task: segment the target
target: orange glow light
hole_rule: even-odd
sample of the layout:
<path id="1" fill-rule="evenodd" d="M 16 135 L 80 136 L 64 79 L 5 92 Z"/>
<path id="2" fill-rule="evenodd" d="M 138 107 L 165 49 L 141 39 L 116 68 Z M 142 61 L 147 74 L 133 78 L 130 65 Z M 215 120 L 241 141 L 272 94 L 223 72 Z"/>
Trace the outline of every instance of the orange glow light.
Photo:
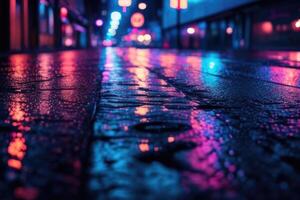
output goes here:
<path id="1" fill-rule="evenodd" d="M 130 6 L 131 6 L 132 2 L 131 0 L 118 0 L 118 2 L 119 6 L 123 7 L 123 12 L 126 12 L 126 8 Z"/>
<path id="2" fill-rule="evenodd" d="M 13 159 L 9 159 L 8 162 L 8 166 L 13 168 L 16 169 L 21 169 L 22 165 L 21 161 Z"/>
<path id="3" fill-rule="evenodd" d="M 171 0 L 170 2 L 170 6 L 171 8 L 180 9 L 186 9 L 188 8 L 188 4 L 187 0 Z"/>
<path id="4" fill-rule="evenodd" d="M 10 143 L 8 148 L 8 152 L 10 155 L 15 157 L 21 160 L 22 159 L 24 158 L 25 154 L 25 152 L 27 148 L 25 144 L 25 138 L 21 137 L 19 138 L 14 138 L 11 143 Z"/>
<path id="5" fill-rule="evenodd" d="M 132 2 L 131 0 L 118 0 L 118 5 L 122 7 L 127 7 L 131 6 Z"/>
<path id="6" fill-rule="evenodd" d="M 141 152 L 146 152 L 150 150 L 150 148 L 148 144 L 143 143 L 139 145 L 139 148 Z"/>
<path id="7" fill-rule="evenodd" d="M 147 114 L 149 111 L 149 107 L 146 105 L 142 106 L 140 106 L 136 108 L 135 113 L 136 115 L 143 116 L 147 115 Z"/>
<path id="8" fill-rule="evenodd" d="M 139 28 L 143 26 L 145 22 L 145 18 L 144 18 L 143 14 L 139 13 L 134 13 L 131 17 L 131 25 L 136 28 Z"/>

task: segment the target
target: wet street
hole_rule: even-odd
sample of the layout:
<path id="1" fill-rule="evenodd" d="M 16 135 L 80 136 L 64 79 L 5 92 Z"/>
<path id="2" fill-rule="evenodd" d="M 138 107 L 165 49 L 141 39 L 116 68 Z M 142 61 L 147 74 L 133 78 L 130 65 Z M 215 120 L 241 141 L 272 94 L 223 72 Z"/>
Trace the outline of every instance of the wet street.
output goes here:
<path id="1" fill-rule="evenodd" d="M 19 54 L 0 57 L 0 171 L 0 199 L 181 199 L 298 199 L 300 191 L 300 52 L 241 52 L 231 53 L 124 48 L 107 48 L 98 50 L 80 50 L 35 54 Z"/>

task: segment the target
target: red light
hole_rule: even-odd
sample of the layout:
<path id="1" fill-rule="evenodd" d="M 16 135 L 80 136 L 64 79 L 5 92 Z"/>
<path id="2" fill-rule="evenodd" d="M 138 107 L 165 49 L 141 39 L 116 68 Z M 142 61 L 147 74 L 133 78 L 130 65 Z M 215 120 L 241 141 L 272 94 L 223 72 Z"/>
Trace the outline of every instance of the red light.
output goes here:
<path id="1" fill-rule="evenodd" d="M 271 34 L 273 31 L 273 26 L 271 22 L 267 21 L 265 22 L 264 22 L 261 24 L 261 28 L 263 32 L 263 33 L 267 34 Z"/>
<path id="2" fill-rule="evenodd" d="M 60 14 L 61 18 L 66 18 L 68 15 L 68 9 L 64 7 L 63 6 L 60 10 Z"/>

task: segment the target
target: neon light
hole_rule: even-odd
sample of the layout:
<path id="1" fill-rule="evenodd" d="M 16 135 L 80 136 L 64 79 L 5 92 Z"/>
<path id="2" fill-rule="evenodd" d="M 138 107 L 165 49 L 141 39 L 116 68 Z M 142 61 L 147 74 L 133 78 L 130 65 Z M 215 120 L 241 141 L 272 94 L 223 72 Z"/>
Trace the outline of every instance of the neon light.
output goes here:
<path id="1" fill-rule="evenodd" d="M 68 9 L 64 7 L 63 6 L 60 10 L 60 14 L 61 18 L 66 18 L 68 15 Z"/>
<path id="2" fill-rule="evenodd" d="M 97 19 L 95 23 L 97 25 L 95 26 L 101 27 L 103 24 L 103 20 L 99 19 Z"/>

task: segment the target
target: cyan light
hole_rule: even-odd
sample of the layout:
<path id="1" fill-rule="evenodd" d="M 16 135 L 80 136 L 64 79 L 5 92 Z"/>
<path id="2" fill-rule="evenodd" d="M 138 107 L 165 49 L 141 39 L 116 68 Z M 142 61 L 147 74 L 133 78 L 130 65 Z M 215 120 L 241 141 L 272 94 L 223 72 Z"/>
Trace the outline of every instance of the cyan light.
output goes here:
<path id="1" fill-rule="evenodd" d="M 119 24 L 119 21 L 111 21 L 110 24 L 112 26 L 119 26 L 120 22 Z"/>
<path id="2" fill-rule="evenodd" d="M 108 31 L 109 35 L 113 36 L 116 35 L 116 30 L 115 29 L 111 29 L 111 27 Z"/>
<path id="3" fill-rule="evenodd" d="M 111 29 L 116 29 L 114 30 L 118 29 L 118 25 L 111 25 Z"/>
<path id="4" fill-rule="evenodd" d="M 121 20 L 122 16 L 120 12 L 115 11 L 111 13 L 111 18 L 113 21 L 117 21 Z"/>

